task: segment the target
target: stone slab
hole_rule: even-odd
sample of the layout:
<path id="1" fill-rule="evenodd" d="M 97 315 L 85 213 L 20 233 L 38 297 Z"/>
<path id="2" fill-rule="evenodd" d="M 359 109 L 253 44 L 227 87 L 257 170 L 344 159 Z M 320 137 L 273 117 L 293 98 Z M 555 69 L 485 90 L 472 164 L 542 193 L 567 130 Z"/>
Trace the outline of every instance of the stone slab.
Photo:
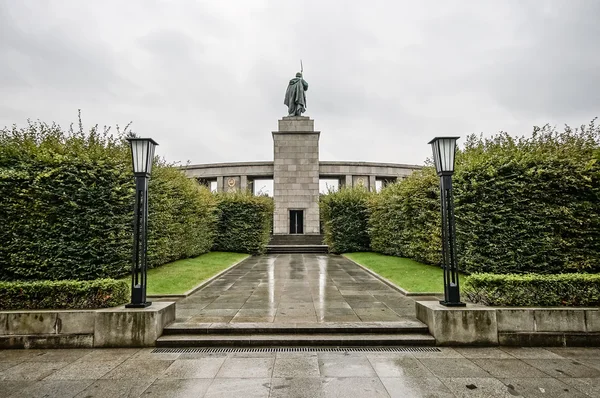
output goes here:
<path id="1" fill-rule="evenodd" d="M 416 315 L 419 320 L 427 324 L 430 334 L 435 338 L 438 345 L 481 345 L 488 346 L 498 345 L 498 333 L 496 315 L 496 309 L 481 307 L 470 304 L 465 307 L 447 307 L 443 306 L 436 301 L 416 301 Z"/>
<path id="2" fill-rule="evenodd" d="M 95 316 L 94 341 L 94 347 L 140 347 L 153 346 L 162 333 L 165 326 L 175 320 L 175 302 L 154 302 L 151 306 L 141 309 L 129 309 L 124 306 L 108 309 L 96 311 Z"/>

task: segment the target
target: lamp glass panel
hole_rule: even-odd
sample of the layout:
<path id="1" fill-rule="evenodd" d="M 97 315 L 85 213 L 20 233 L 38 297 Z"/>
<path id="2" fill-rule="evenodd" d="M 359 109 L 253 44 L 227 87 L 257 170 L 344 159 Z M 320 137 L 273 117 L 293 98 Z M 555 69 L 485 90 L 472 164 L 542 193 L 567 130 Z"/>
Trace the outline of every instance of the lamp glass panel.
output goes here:
<path id="1" fill-rule="evenodd" d="M 133 169 L 134 173 L 136 173 L 140 172 L 140 157 L 142 156 L 141 151 L 141 147 L 140 142 L 136 140 L 132 140 L 131 142 L 130 140 L 131 145 L 133 162 Z"/>
<path id="2" fill-rule="evenodd" d="M 146 168 L 147 164 L 147 161 L 149 142 L 144 140 L 140 141 L 141 145 L 140 152 L 141 154 L 139 166 L 140 166 L 139 171 L 141 173 L 145 173 L 147 172 Z"/>
<path id="3" fill-rule="evenodd" d="M 441 171 L 446 172 L 452 172 L 454 169 L 454 157 L 456 142 L 455 138 L 444 138 L 440 140 L 441 147 L 440 149 L 442 154 L 441 159 Z"/>
<path id="4" fill-rule="evenodd" d="M 440 155 L 439 144 L 440 146 L 439 140 L 436 140 L 431 143 L 433 154 L 434 165 L 435 165 L 436 171 L 438 174 L 441 170 L 440 171 L 441 164 Z"/>
<path id="5" fill-rule="evenodd" d="M 150 174 L 151 174 L 153 163 L 154 156 L 155 150 L 155 146 L 153 143 L 149 142 L 148 141 L 149 146 L 148 150 L 147 167 L 147 173 Z"/>

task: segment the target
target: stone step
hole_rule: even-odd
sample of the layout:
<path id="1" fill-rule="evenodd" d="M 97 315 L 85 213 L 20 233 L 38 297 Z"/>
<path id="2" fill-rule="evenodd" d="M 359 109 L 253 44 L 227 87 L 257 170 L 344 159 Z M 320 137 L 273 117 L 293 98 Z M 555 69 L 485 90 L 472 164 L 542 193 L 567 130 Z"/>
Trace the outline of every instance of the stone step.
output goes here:
<path id="1" fill-rule="evenodd" d="M 156 347 L 273 347 L 296 346 L 317 346 L 346 347 L 369 346 L 430 346 L 435 345 L 435 339 L 428 334 L 422 333 L 369 334 L 260 334 L 256 335 L 242 334 L 215 335 L 209 334 L 201 334 L 163 335 L 156 342 Z"/>
<path id="2" fill-rule="evenodd" d="M 305 253 L 328 253 L 328 245 L 267 245 L 267 254 L 282 254 Z"/>
<path id="3" fill-rule="evenodd" d="M 323 241 L 324 239 L 323 235 L 272 235 L 269 244 L 272 245 L 323 245 Z"/>
<path id="4" fill-rule="evenodd" d="M 163 335 L 190 334 L 212 335 L 217 334 L 236 334 L 240 335 L 247 334 L 253 335 L 266 334 L 360 334 L 427 333 L 428 329 L 425 324 L 417 320 L 408 320 L 399 322 L 358 322 L 354 323 L 346 322 L 310 323 L 305 324 L 297 323 L 197 323 L 175 322 L 164 328 Z"/>

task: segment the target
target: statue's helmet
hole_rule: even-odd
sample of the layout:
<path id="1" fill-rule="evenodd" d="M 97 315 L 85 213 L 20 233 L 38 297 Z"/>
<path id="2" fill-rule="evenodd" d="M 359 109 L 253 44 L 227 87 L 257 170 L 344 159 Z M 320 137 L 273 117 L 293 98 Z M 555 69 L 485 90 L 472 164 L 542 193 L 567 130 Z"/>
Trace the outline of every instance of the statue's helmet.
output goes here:
<path id="1" fill-rule="evenodd" d="M 296 74 L 297 79 L 298 78 L 302 78 L 302 74 L 303 73 L 299 72 L 297 73 Z"/>

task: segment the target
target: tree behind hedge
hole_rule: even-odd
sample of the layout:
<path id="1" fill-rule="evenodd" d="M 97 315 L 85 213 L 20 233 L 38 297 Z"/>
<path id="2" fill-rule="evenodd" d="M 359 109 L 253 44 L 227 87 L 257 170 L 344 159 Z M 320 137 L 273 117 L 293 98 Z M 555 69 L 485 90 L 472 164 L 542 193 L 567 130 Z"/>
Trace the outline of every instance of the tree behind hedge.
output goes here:
<path id="1" fill-rule="evenodd" d="M 255 254 L 265 253 L 271 234 L 274 208 L 272 198 L 264 196 L 254 196 L 246 191 L 233 193 L 221 193 L 216 195 L 218 204 L 219 216 L 217 224 L 214 250 Z"/>
<path id="2" fill-rule="evenodd" d="M 372 250 L 380 253 L 402 257 L 407 257 L 425 263 L 438 265 L 441 261 L 441 231 L 439 191 L 439 179 L 432 167 L 428 167 L 414 173 L 407 178 L 384 188 L 379 194 L 374 195 L 370 203 L 370 211 L 369 228 Z"/>
<path id="3" fill-rule="evenodd" d="M 65 132 L 58 125 L 30 122 L 28 127 L 21 129 L 16 127 L 0 129 L 0 213 L 2 217 L 0 228 L 0 280 L 78 279 L 82 280 L 123 276 L 131 270 L 132 231 L 134 187 L 129 146 L 121 137 L 111 135 L 108 128 L 101 132 L 95 127 L 84 133 L 81 123 L 78 131 Z M 201 254 L 212 246 L 215 205 L 210 195 L 198 188 L 196 182 L 186 178 L 178 171 L 160 162 L 153 171 L 149 198 L 151 217 L 149 228 L 149 248 L 150 266 L 156 266 L 173 259 Z"/>
<path id="4" fill-rule="evenodd" d="M 600 129 L 592 123 L 575 130 L 568 127 L 559 132 L 547 126 L 535 130 L 532 137 L 515 139 L 503 133 L 488 139 L 469 136 L 464 151 L 459 156 L 456 176 L 454 180 L 459 261 L 461 268 L 469 272 L 522 273 L 533 272 L 545 274 L 580 271 L 587 272 L 600 272 L 600 163 L 597 158 L 600 139 Z"/>
<path id="5" fill-rule="evenodd" d="M 367 228 L 368 224 L 369 214 L 368 201 L 371 195 L 364 187 L 357 187 L 351 188 L 343 187 L 339 190 L 321 196 L 320 201 L 320 216 L 323 223 L 325 243 L 329 246 L 329 251 L 333 253 L 355 252 L 366 251 L 370 250 L 370 242 Z"/>

